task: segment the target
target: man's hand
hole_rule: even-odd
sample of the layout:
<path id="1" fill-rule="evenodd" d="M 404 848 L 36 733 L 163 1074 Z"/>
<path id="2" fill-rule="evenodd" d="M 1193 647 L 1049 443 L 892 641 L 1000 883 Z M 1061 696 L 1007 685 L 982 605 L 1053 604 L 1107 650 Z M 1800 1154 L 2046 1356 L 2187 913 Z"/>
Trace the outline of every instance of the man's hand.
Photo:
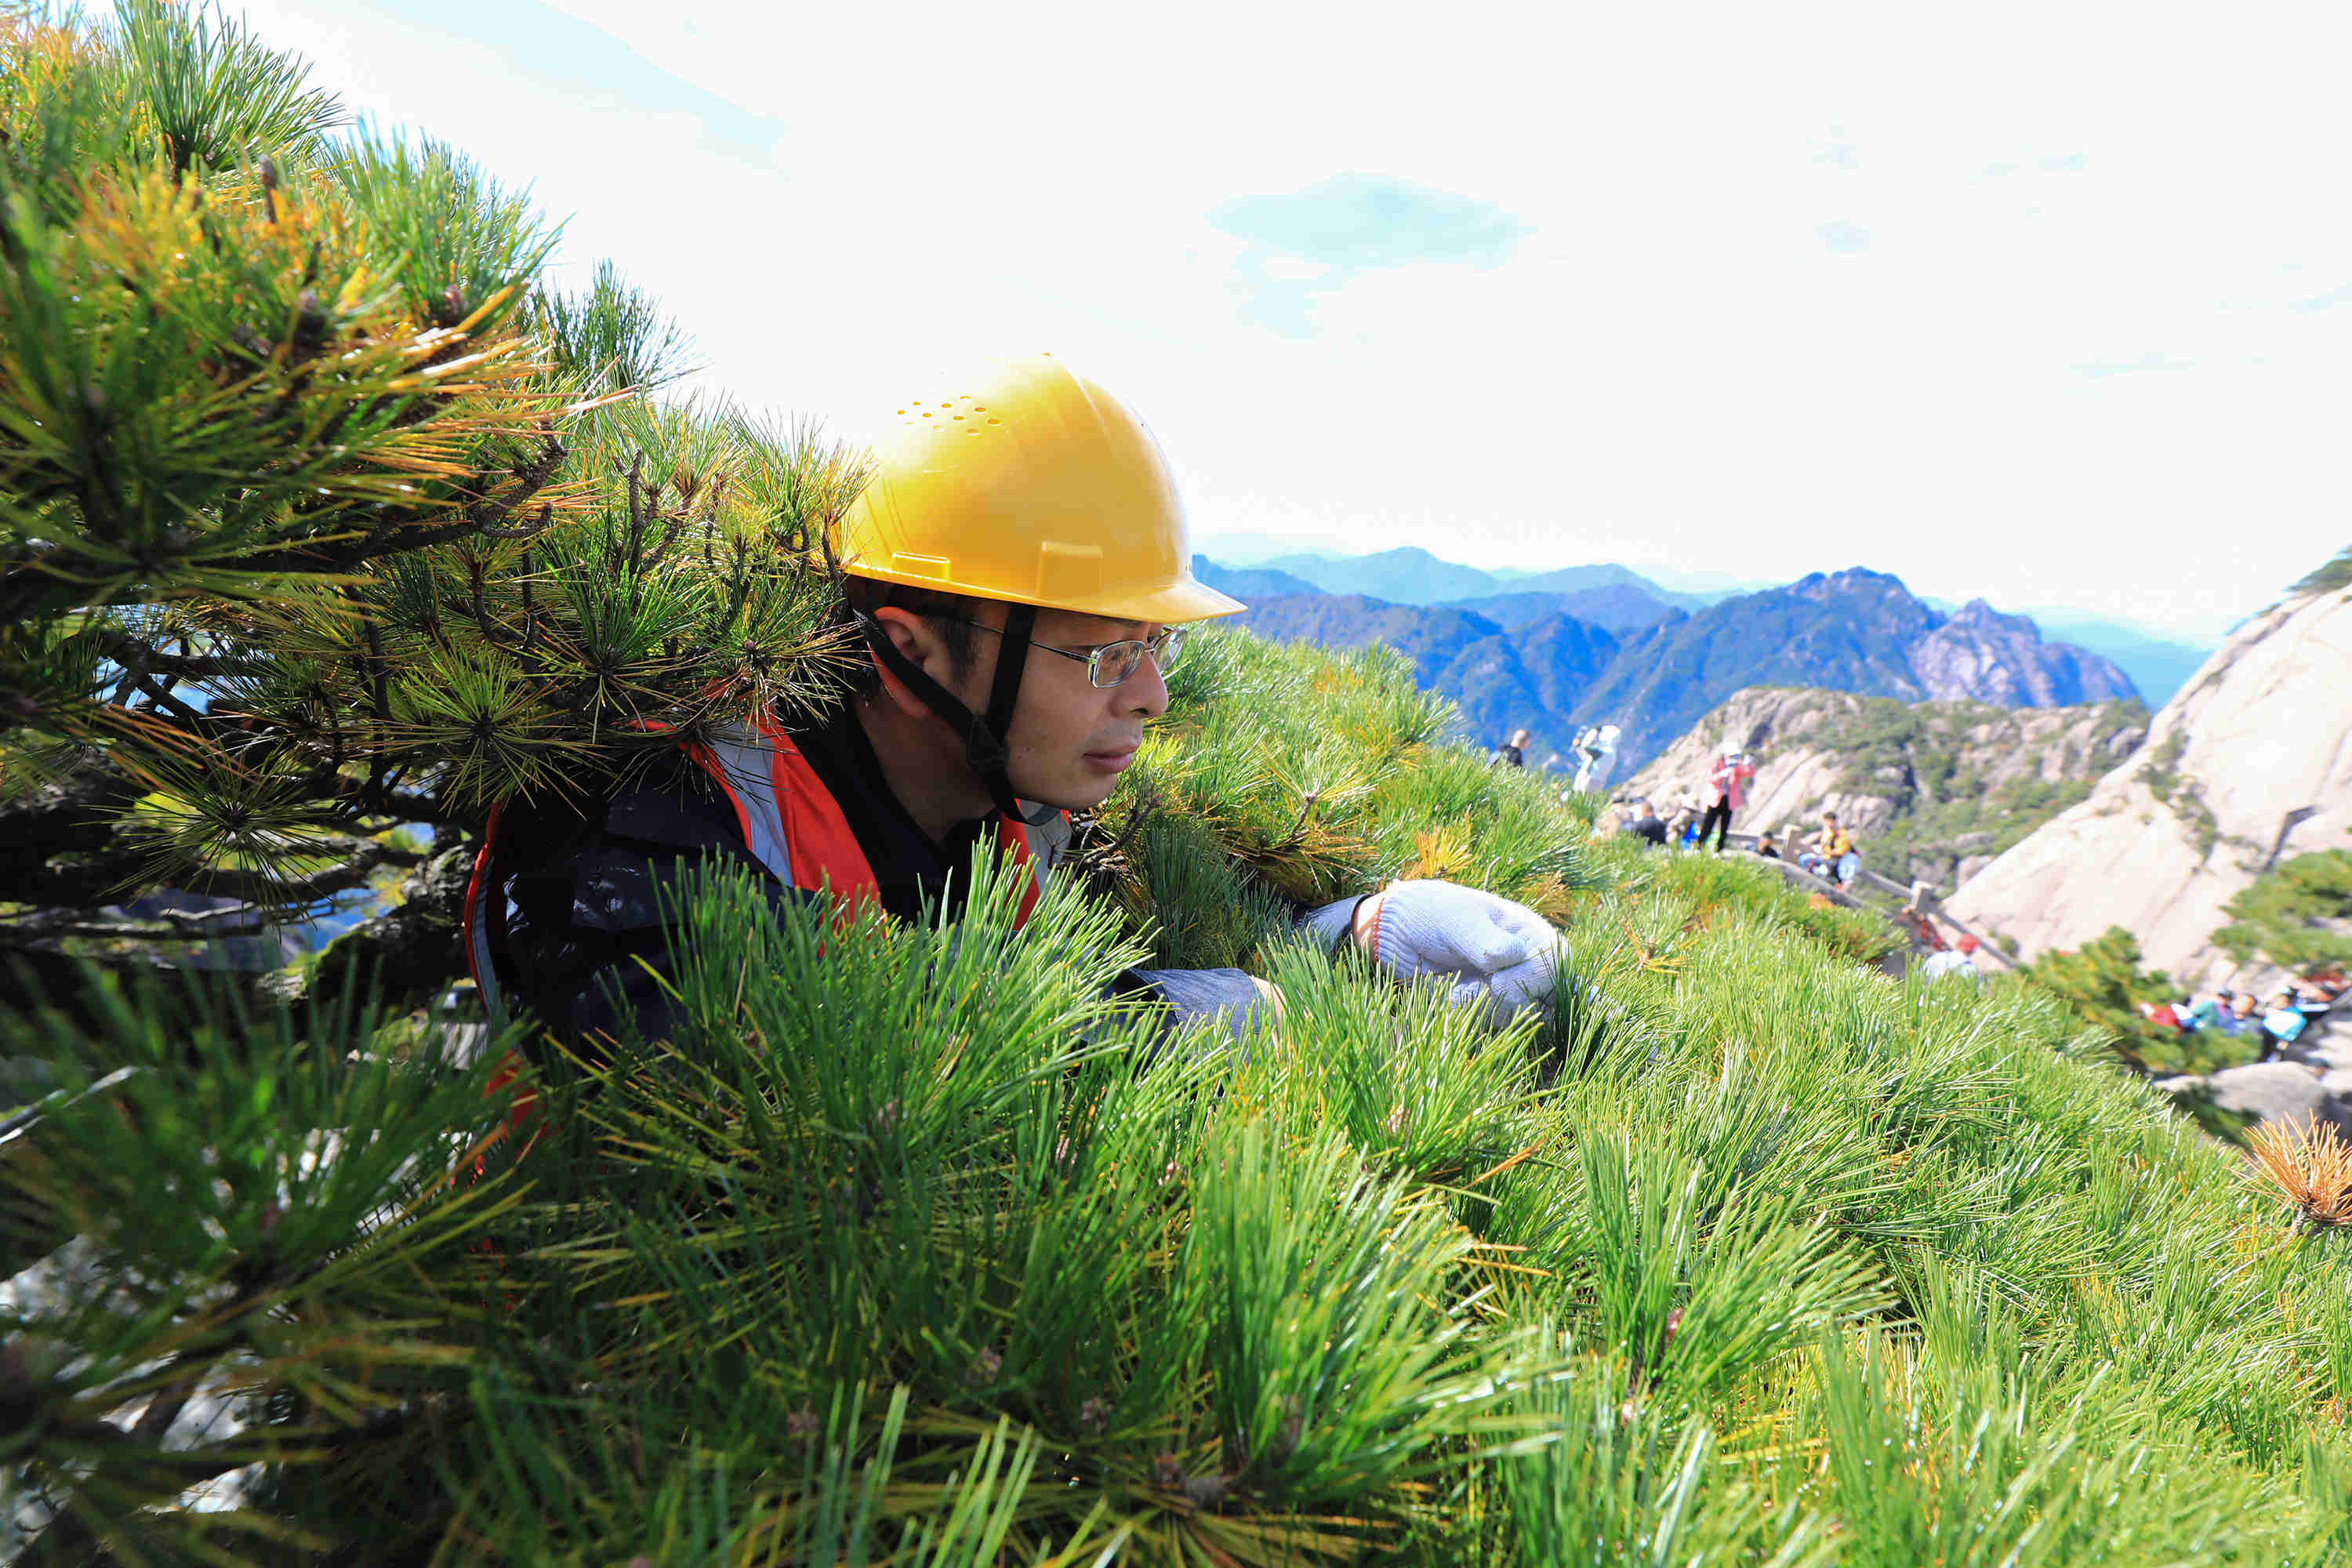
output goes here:
<path id="1" fill-rule="evenodd" d="M 1336 943 L 1345 921 L 1358 945 L 1401 978 L 1445 983 L 1455 1001 L 1485 1004 L 1498 1025 L 1529 1007 L 1548 1005 L 1566 950 L 1558 931 L 1530 908 L 1492 894 L 1438 880 L 1401 881 L 1349 907 L 1346 900 L 1314 912 L 1307 924 Z"/>

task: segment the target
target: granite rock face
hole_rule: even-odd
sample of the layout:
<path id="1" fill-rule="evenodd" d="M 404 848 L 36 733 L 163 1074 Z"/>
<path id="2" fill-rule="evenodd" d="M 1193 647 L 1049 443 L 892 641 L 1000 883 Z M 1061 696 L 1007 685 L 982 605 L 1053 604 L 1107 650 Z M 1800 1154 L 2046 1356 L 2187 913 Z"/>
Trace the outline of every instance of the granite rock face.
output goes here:
<path id="1" fill-rule="evenodd" d="M 2135 933 L 2147 964 L 2189 983 L 2224 978 L 2232 966 L 2210 943 L 2227 901 L 2276 859 L 2309 850 L 2344 847 L 2352 824 L 2352 592 L 2339 586 L 2295 594 L 2241 626 L 2152 721 L 2144 740 L 2082 801 L 2001 855 L 1951 900 L 1955 913 L 2015 939 L 2022 954 L 2074 947 L 2116 925 Z"/>
<path id="2" fill-rule="evenodd" d="M 1993 850 L 2017 841 L 2086 789 L 2141 742 L 2147 721 L 2145 708 L 2124 701 L 2053 708 L 2011 708 L 1970 700 L 1906 703 L 1839 691 L 1796 688 L 1751 688 L 1733 694 L 1614 793 L 1645 794 L 1661 802 L 1708 797 L 1708 780 L 1724 744 L 1746 750 L 1757 770 L 1738 820 L 1742 830 L 1813 828 L 1829 810 L 1862 841 L 1866 865 L 1904 881 L 1923 878 L 1947 890 L 1990 862 Z"/>

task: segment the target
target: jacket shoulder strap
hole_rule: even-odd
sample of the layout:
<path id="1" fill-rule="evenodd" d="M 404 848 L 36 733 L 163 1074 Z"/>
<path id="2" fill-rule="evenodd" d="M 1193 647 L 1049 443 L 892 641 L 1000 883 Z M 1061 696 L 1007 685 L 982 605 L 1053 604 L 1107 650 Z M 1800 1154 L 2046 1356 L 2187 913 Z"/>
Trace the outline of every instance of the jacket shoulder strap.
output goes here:
<path id="1" fill-rule="evenodd" d="M 1049 870 L 1066 855 L 1075 835 L 1067 812 L 1055 812 L 1042 823 L 1031 823 L 1025 820 L 1017 825 L 1025 847 L 1041 870 Z M 1024 811 L 1034 810 L 1033 803 L 1022 802 Z M 1006 826 L 1016 826 L 1007 818 Z"/>
<path id="2" fill-rule="evenodd" d="M 1024 889 L 1018 913 L 1018 921 L 1025 924 L 1045 892 L 1047 877 L 1055 863 L 1066 854 L 1073 834 L 1066 812 L 1052 812 L 1041 824 L 1025 820 L 1034 811 L 1030 803 L 1020 802 L 1024 816 L 999 816 L 999 839 L 1004 852 L 1027 868 L 1030 885 Z"/>
<path id="3" fill-rule="evenodd" d="M 485 826 L 483 841 L 468 879 L 463 910 L 467 966 L 494 1034 L 502 1028 L 505 1021 L 490 937 L 488 906 L 485 895 L 490 881 L 493 861 L 504 805 L 502 802 L 492 807 Z"/>

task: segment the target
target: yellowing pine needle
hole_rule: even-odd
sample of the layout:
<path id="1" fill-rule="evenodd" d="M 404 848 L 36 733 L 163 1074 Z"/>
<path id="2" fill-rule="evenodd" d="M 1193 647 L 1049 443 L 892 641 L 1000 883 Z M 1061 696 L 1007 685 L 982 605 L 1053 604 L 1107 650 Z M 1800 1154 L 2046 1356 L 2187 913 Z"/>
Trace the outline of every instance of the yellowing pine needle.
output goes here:
<path id="1" fill-rule="evenodd" d="M 2352 1223 L 2352 1151 L 2331 1122 L 2270 1122 L 2256 1130 L 2249 1140 L 2259 1178 L 2278 1191 L 2310 1224 L 2332 1227 Z"/>

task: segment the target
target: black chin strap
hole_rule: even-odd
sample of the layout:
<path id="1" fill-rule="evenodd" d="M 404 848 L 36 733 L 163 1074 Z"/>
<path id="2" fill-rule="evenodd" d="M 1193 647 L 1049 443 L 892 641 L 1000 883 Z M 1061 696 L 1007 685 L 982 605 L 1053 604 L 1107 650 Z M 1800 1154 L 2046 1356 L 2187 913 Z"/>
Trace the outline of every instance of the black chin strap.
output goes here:
<path id="1" fill-rule="evenodd" d="M 1008 740 L 1037 613 L 1034 606 L 1010 603 L 985 715 L 976 714 L 900 651 L 877 618 L 862 613 L 858 617 L 867 644 L 878 662 L 940 719 L 964 733 L 967 764 L 980 776 L 997 809 L 1010 819 L 1039 826 L 1056 815 L 1055 808 L 1041 805 L 1034 813 L 1024 812 L 1012 789 L 1008 771 L 1010 757 Z"/>

